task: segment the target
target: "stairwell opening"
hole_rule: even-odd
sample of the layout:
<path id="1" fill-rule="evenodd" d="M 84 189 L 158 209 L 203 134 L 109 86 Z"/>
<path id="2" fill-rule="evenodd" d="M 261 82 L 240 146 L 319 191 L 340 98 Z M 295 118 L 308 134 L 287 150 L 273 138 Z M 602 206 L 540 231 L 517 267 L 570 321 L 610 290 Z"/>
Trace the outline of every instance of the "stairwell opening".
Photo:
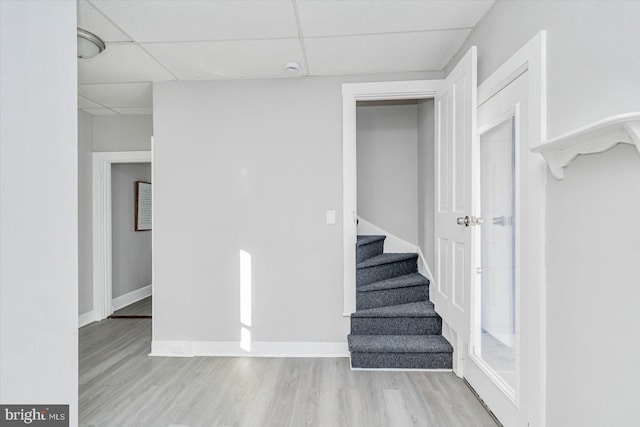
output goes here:
<path id="1" fill-rule="evenodd" d="M 357 102 L 356 110 L 357 191 L 358 237 L 356 248 L 356 311 L 351 316 L 351 332 L 348 339 L 353 368 L 452 369 L 452 347 L 442 335 L 442 320 L 429 300 L 430 268 L 434 259 L 433 237 L 434 233 L 433 205 L 434 201 L 434 99 Z"/>

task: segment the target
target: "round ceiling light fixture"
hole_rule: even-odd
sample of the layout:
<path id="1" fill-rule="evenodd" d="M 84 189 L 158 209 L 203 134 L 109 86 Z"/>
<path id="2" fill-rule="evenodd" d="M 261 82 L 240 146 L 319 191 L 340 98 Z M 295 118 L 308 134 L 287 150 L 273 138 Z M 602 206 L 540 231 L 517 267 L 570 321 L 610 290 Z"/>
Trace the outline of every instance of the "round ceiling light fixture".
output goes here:
<path id="1" fill-rule="evenodd" d="M 77 28 L 77 55 L 78 59 L 85 59 L 94 57 L 100 53 L 105 50 L 106 46 L 102 39 L 96 35 L 90 32 L 80 28 Z"/>
<path id="2" fill-rule="evenodd" d="M 294 61 L 289 61 L 291 62 L 287 62 L 284 66 L 284 69 L 289 73 L 294 74 L 298 73 L 300 70 L 300 65 L 298 62 Z"/>

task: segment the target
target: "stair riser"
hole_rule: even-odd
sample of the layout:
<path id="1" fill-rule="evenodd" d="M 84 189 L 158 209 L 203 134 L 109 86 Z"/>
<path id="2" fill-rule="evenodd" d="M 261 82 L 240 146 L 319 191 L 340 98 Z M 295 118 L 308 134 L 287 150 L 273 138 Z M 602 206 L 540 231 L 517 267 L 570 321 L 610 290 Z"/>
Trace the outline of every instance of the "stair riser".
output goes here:
<path id="1" fill-rule="evenodd" d="M 361 292 L 357 292 L 356 303 L 357 310 L 395 305 L 429 300 L 429 286 L 416 286 L 410 287 L 389 289 L 377 291 Z"/>
<path id="2" fill-rule="evenodd" d="M 351 318 L 351 335 L 440 335 L 442 330 L 442 320 L 438 317 L 388 317 L 384 318 Z"/>
<path id="3" fill-rule="evenodd" d="M 380 281 L 390 279 L 395 277 L 417 272 L 417 259 L 411 259 L 409 260 L 401 261 L 364 268 L 358 268 L 356 272 L 357 276 L 356 286 L 361 286 Z"/>
<path id="4" fill-rule="evenodd" d="M 386 368 L 391 369 L 395 368 L 400 369 L 452 369 L 452 353 L 375 353 L 353 352 L 351 355 L 351 363 L 353 368 Z"/>
<path id="5" fill-rule="evenodd" d="M 382 254 L 384 249 L 384 241 L 382 240 L 380 241 L 374 242 L 357 247 L 356 256 L 357 254 L 357 263 L 359 263 L 375 256 Z"/>

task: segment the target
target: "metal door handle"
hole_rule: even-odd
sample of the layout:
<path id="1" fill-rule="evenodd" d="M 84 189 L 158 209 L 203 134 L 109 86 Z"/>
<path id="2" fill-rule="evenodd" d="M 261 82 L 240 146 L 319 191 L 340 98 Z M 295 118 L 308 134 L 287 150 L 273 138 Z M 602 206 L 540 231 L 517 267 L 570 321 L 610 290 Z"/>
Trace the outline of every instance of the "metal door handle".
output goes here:
<path id="1" fill-rule="evenodd" d="M 463 225 L 467 228 L 470 224 L 470 220 L 469 216 L 464 216 L 466 217 L 458 217 L 457 220 L 457 224 L 459 225 Z"/>
<path id="2" fill-rule="evenodd" d="M 457 220 L 457 224 L 459 225 L 463 225 L 466 227 L 480 225 L 485 221 L 481 218 L 479 217 L 468 216 L 464 216 L 466 217 L 458 217 Z"/>

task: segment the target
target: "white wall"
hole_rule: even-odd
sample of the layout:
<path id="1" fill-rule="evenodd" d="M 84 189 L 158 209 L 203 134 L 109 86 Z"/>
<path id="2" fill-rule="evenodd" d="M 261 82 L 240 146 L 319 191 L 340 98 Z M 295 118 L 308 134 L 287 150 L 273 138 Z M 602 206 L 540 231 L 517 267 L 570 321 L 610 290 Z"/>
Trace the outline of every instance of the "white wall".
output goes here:
<path id="1" fill-rule="evenodd" d="M 342 107 L 341 82 L 367 80 L 398 80 L 426 78 L 426 74 L 203 82 L 169 82 L 154 84 L 154 340 L 219 341 L 238 341 L 240 337 L 240 250 L 252 255 L 252 340 L 264 342 L 346 342 L 348 319 L 342 316 L 342 225 L 339 217 L 336 225 L 325 224 L 326 210 L 341 211 L 342 187 Z"/>
<path id="2" fill-rule="evenodd" d="M 151 231 L 135 231 L 135 181 L 151 182 L 151 163 L 129 164 L 112 164 L 112 293 L 112 297 L 116 298 L 144 287 L 152 283 L 152 264 Z"/>
<path id="3" fill-rule="evenodd" d="M 93 294 L 92 283 L 93 279 L 92 256 L 92 247 L 93 243 L 92 234 L 92 162 L 93 140 L 93 116 L 79 109 L 78 114 L 78 230 L 79 248 L 78 252 L 78 315 L 91 311 L 93 306 Z"/>
<path id="4" fill-rule="evenodd" d="M 430 99 L 421 101 L 417 104 L 418 130 L 417 160 L 418 164 L 418 245 L 428 264 L 431 269 L 435 268 L 435 221 L 434 216 L 435 184 L 434 180 L 435 154 L 434 145 L 435 141 L 434 126 L 434 101 Z"/>
<path id="5" fill-rule="evenodd" d="M 127 116 L 121 115 L 115 116 L 94 116 L 94 152 L 123 151 L 147 151 L 151 149 L 151 137 L 153 133 L 153 120 L 151 115 L 133 115 Z"/>
<path id="6" fill-rule="evenodd" d="M 624 146 L 603 154 L 580 158 L 565 170 L 567 177 L 564 181 L 556 181 L 548 174 L 547 201 L 547 421 L 548 427 L 630 426 L 640 424 L 638 405 L 633 400 L 640 372 L 640 350 L 636 342 L 640 313 L 637 309 L 638 292 L 636 272 L 632 267 L 637 263 L 639 242 L 635 220 L 640 210 L 639 190 L 640 164 L 637 154 Z M 553 137 L 582 125 L 616 114 L 640 110 L 640 55 L 638 50 L 640 2 L 597 1 L 593 2 L 499 1 L 495 5 L 474 30 L 447 69 L 451 68 L 471 45 L 478 45 L 479 79 L 480 83 L 540 30 L 547 30 L 548 116 L 548 138 Z"/>
<path id="7" fill-rule="evenodd" d="M 386 231 L 414 245 L 418 244 L 418 203 L 417 136 L 417 105 L 415 101 L 404 101 L 400 102 L 360 102 L 357 107 L 357 200 L 358 215 Z"/>
<path id="8" fill-rule="evenodd" d="M 500 0 L 481 21 L 446 68 L 447 74 L 472 45 L 478 46 L 478 83 L 482 82 L 514 53 L 541 30 L 547 30 L 547 85 L 548 107 L 548 134 L 550 138 L 608 116 L 638 110 L 640 63 L 637 40 L 640 36 L 640 1 L 599 0 L 593 1 L 567 1 L 531 0 L 508 1 Z"/>
<path id="9" fill-rule="evenodd" d="M 4 404 L 70 404 L 70 426 L 77 426 L 78 376 L 78 204 L 77 168 L 78 162 L 77 140 L 76 59 L 76 2 L 58 1 L 35 2 L 1 1 L 0 7 L 0 196 L 0 385 L 0 401 Z"/>
<path id="10" fill-rule="evenodd" d="M 548 384 L 547 393 L 549 426 L 613 426 L 628 427 L 640 425 L 640 410 L 637 387 L 640 376 L 640 344 L 637 339 L 640 328 L 640 290 L 637 265 L 640 258 L 640 227 L 636 224 L 640 214 L 640 156 L 631 145 L 619 145 L 606 153 L 579 157 L 566 169 L 564 181 L 548 180 L 547 218 L 547 257 L 549 282 L 547 292 L 548 330 Z"/>

